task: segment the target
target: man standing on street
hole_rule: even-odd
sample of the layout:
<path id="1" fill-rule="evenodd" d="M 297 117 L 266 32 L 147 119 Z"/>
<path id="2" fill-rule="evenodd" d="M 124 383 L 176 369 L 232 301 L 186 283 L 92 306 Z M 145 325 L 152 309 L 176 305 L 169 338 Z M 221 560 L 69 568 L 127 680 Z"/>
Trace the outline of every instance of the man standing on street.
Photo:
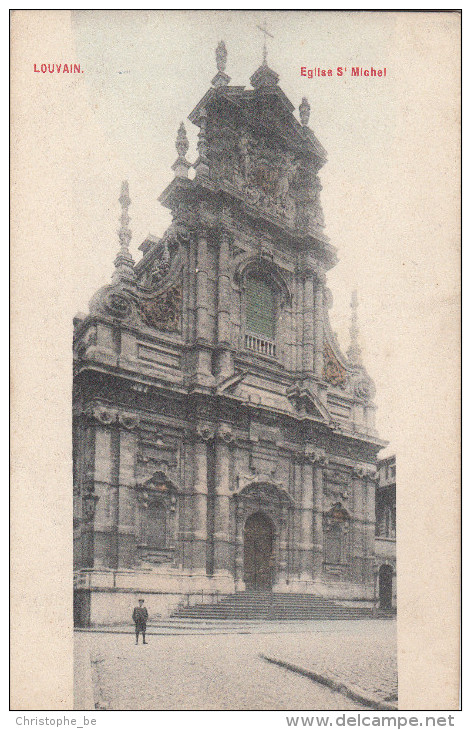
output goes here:
<path id="1" fill-rule="evenodd" d="M 147 644 L 145 639 L 146 635 L 146 626 L 148 618 L 148 613 L 147 609 L 144 605 L 144 599 L 138 599 L 139 606 L 135 607 L 133 611 L 132 617 L 135 624 L 136 646 L 138 643 L 139 633 L 142 633 L 143 637 L 143 644 Z"/>

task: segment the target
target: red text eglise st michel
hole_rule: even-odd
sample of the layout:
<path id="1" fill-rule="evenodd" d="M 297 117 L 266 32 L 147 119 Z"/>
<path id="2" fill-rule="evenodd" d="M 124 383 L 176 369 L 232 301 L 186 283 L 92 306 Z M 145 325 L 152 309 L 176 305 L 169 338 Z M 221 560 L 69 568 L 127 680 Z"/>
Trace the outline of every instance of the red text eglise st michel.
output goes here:
<path id="1" fill-rule="evenodd" d="M 313 68 L 308 68 L 304 66 L 300 68 L 300 75 L 311 79 L 315 77 L 329 77 L 336 76 L 340 77 L 349 75 L 353 77 L 386 77 L 386 67 L 380 68 L 376 68 L 372 66 L 368 67 L 350 67 L 349 70 L 346 66 L 342 67 L 340 66 L 335 69 L 326 69 L 317 67 Z"/>

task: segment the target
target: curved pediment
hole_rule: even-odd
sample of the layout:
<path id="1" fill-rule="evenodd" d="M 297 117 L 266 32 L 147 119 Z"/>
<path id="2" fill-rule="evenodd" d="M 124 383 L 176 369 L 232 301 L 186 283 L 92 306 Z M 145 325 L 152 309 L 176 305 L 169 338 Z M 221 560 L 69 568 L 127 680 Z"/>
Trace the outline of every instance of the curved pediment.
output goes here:
<path id="1" fill-rule="evenodd" d="M 257 475 L 239 475 L 237 479 L 237 487 L 235 491 L 235 495 L 258 498 L 262 496 L 268 499 L 276 499 L 285 504 L 291 506 L 295 506 L 291 496 L 284 486 L 279 482 L 274 481 L 272 476 L 265 474 L 259 474 Z"/>
<path id="2" fill-rule="evenodd" d="M 250 256 L 243 259 L 237 267 L 235 274 L 236 281 L 244 288 L 246 284 L 247 278 L 252 275 L 260 276 L 272 282 L 281 295 L 283 301 L 289 304 L 292 295 L 284 274 L 280 268 L 269 256 L 261 255 L 255 256 Z"/>
<path id="3" fill-rule="evenodd" d="M 147 479 L 140 485 L 147 490 L 164 494 L 178 494 L 179 490 L 178 486 L 174 479 L 168 475 L 167 470 L 163 469 L 158 469 Z"/>

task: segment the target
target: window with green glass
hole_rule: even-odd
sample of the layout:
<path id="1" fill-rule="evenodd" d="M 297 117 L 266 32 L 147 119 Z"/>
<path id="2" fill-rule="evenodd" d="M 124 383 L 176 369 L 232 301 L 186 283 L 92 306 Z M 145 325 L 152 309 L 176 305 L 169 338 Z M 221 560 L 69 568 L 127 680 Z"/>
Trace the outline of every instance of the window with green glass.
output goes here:
<path id="1" fill-rule="evenodd" d="M 250 332 L 271 340 L 275 339 L 275 323 L 276 305 L 275 294 L 272 288 L 264 279 L 260 278 L 250 277 L 247 282 L 246 315 L 246 329 Z"/>

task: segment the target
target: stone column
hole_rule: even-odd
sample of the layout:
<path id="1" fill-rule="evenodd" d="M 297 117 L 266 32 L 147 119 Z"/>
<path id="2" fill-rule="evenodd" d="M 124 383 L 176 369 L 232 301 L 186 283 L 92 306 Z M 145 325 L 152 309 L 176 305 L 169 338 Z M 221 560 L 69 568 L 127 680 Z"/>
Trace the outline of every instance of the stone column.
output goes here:
<path id="1" fill-rule="evenodd" d="M 286 581 L 288 576 L 288 529 L 289 511 L 287 507 L 283 506 L 281 510 L 281 515 L 279 539 L 279 558 L 278 571 L 273 577 L 275 582 L 282 585 L 286 585 Z M 273 568 L 276 572 L 276 562 Z"/>
<path id="2" fill-rule="evenodd" d="M 197 247 L 196 288 L 196 332 L 197 352 L 197 381 L 204 385 L 214 382 L 211 370 L 211 351 L 208 345 L 210 340 L 208 310 L 208 252 L 207 248 L 208 230 L 204 226 L 198 231 Z"/>
<path id="3" fill-rule="evenodd" d="M 305 374 L 312 375 L 314 371 L 314 282 L 313 277 L 314 273 L 312 269 L 308 269 L 304 272 L 303 287 L 303 370 Z"/>
<path id="4" fill-rule="evenodd" d="M 206 573 L 207 557 L 207 541 L 208 537 L 207 516 L 208 490 L 208 441 L 214 437 L 214 431 L 204 425 L 197 428 L 194 444 L 194 475 L 192 509 L 192 536 L 193 544 L 192 567 L 199 572 Z"/>
<path id="5" fill-rule="evenodd" d="M 315 284 L 314 313 L 314 372 L 317 378 L 322 378 L 324 365 L 324 296 L 325 274 L 319 272 L 316 277 Z"/>
<path id="6" fill-rule="evenodd" d="M 217 316 L 218 363 L 218 376 L 222 380 L 233 375 L 233 367 L 230 338 L 231 334 L 230 329 L 230 313 L 231 297 L 229 261 L 230 257 L 229 252 L 229 241 L 228 234 L 223 230 L 220 235 L 218 265 L 218 293 Z"/>
<path id="7" fill-rule="evenodd" d="M 313 531 L 314 535 L 313 542 L 313 561 L 314 565 L 313 574 L 315 580 L 321 580 L 323 571 L 324 551 L 323 519 L 324 503 L 323 493 L 324 489 L 324 467 L 328 464 L 328 460 L 322 450 L 316 450 L 314 465 L 314 486 Z"/>
<path id="8" fill-rule="evenodd" d="M 296 455 L 293 460 L 294 497 L 295 505 L 293 520 L 293 570 L 297 577 L 300 578 L 301 570 L 301 549 L 300 551 L 301 539 L 302 511 L 302 462 Z"/>
<path id="9" fill-rule="evenodd" d="M 312 580 L 313 560 L 313 466 L 309 447 L 306 447 L 302 467 L 302 489 L 300 537 L 300 558 L 301 580 Z"/>
<path id="10" fill-rule="evenodd" d="M 243 525 L 243 521 L 241 511 L 240 498 L 236 498 L 235 507 L 235 526 L 236 530 L 235 541 L 235 569 L 234 576 L 236 584 L 236 590 L 242 587 L 244 576 L 243 572 L 244 570 L 244 548 Z"/>
<path id="11" fill-rule="evenodd" d="M 215 492 L 214 515 L 214 574 L 228 574 L 232 565 L 230 545 L 230 515 L 229 511 L 230 497 L 229 483 L 230 479 L 230 443 L 232 443 L 232 433 L 229 426 L 222 424 L 218 428 L 216 445 L 215 468 Z"/>

